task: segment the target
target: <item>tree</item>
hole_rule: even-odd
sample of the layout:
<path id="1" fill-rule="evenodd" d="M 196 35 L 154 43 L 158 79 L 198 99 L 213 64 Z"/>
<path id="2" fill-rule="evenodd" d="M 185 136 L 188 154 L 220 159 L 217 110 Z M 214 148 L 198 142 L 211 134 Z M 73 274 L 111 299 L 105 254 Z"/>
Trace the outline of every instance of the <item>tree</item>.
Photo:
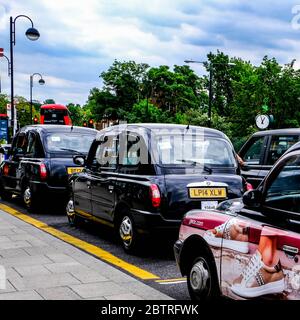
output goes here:
<path id="1" fill-rule="evenodd" d="M 45 104 L 55 104 L 55 100 L 51 99 L 47 99 L 42 103 Z"/>
<path id="2" fill-rule="evenodd" d="M 80 105 L 79 104 L 69 103 L 67 106 L 68 109 L 70 113 L 72 121 L 72 124 L 76 126 L 82 126 L 83 122 L 83 111 Z"/>
<path id="3" fill-rule="evenodd" d="M 18 123 L 20 128 L 26 125 L 27 125 L 31 124 L 30 111 L 30 104 L 24 97 L 18 96 L 19 97 L 15 97 L 18 102 L 17 102 L 16 106 Z M 34 106 L 33 107 L 33 117 L 35 117 L 36 113 Z"/>
<path id="4" fill-rule="evenodd" d="M 151 68 L 148 72 L 148 78 L 150 82 L 151 90 L 151 101 L 157 106 L 165 111 L 168 111 L 172 114 L 185 111 L 191 108 L 197 108 L 205 106 L 207 99 L 207 95 L 204 90 L 203 81 L 187 66 L 175 66 L 172 72 L 168 66 L 162 66 L 155 68 Z"/>
<path id="5" fill-rule="evenodd" d="M 122 113 L 122 109 L 118 108 L 118 98 L 113 94 L 106 90 L 101 90 L 97 88 L 93 88 L 90 92 L 87 103 L 85 108 L 90 110 L 93 116 L 96 121 L 101 121 L 103 118 L 118 119 L 122 118 L 123 114 Z"/>
<path id="6" fill-rule="evenodd" d="M 169 115 L 161 109 L 151 103 L 145 99 L 135 104 L 130 112 L 126 114 L 125 120 L 130 123 L 144 123 L 142 122 L 163 123 L 172 122 L 173 119 L 169 117 Z"/>
<path id="7" fill-rule="evenodd" d="M 10 102 L 8 96 L 5 94 L 0 94 L 0 113 L 5 114 L 7 113 L 7 104 L 11 103 Z"/>
<path id="8" fill-rule="evenodd" d="M 125 111 L 130 111 L 133 105 L 140 100 L 143 96 L 142 87 L 143 89 L 143 82 L 146 77 L 146 70 L 150 67 L 146 64 L 133 62 L 135 61 L 122 62 L 115 60 L 113 64 L 106 72 L 102 72 L 100 76 L 103 78 L 104 87 L 102 91 L 106 93 L 106 98 L 112 98 L 113 95 L 116 99 L 117 106 Z M 112 96 L 108 96 L 109 92 Z"/>

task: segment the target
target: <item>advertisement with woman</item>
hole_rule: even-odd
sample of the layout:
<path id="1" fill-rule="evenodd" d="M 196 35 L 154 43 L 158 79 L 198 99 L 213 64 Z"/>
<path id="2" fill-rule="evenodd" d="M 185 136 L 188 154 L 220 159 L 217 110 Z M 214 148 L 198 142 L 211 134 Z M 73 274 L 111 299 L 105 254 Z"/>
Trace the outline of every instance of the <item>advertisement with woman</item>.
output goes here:
<path id="1" fill-rule="evenodd" d="M 241 298 L 248 299 L 263 297 L 269 299 L 300 299 L 300 269 L 299 258 L 300 238 L 299 234 L 255 222 L 245 219 L 229 218 L 227 221 L 205 232 L 203 237 L 213 250 L 221 249 L 221 266 L 220 270 L 221 284 L 221 289 L 225 295 L 237 299 Z"/>

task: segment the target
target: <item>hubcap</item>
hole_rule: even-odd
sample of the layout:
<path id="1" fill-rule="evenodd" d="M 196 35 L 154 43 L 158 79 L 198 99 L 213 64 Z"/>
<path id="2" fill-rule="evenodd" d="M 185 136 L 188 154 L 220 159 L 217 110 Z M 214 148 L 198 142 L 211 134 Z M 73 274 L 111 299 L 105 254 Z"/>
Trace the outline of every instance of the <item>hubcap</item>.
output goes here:
<path id="1" fill-rule="evenodd" d="M 27 187 L 24 192 L 23 197 L 24 202 L 26 206 L 30 206 L 31 202 L 31 191 L 29 187 Z"/>
<path id="2" fill-rule="evenodd" d="M 67 202 L 66 211 L 67 215 L 70 223 L 74 223 L 75 213 L 74 209 L 74 205 L 73 200 L 69 200 L 68 204 Z"/>
<path id="3" fill-rule="evenodd" d="M 206 262 L 203 258 L 199 258 L 201 259 L 195 263 L 192 268 L 190 274 L 190 283 L 191 287 L 195 292 L 199 293 L 206 292 L 210 290 L 210 279 L 211 277 L 210 272 L 208 266 Z"/>
<path id="4" fill-rule="evenodd" d="M 132 223 L 131 219 L 127 216 L 125 216 L 121 222 L 119 230 L 120 236 L 125 246 L 128 247 L 131 245 L 132 241 L 132 236 L 133 230 Z"/>

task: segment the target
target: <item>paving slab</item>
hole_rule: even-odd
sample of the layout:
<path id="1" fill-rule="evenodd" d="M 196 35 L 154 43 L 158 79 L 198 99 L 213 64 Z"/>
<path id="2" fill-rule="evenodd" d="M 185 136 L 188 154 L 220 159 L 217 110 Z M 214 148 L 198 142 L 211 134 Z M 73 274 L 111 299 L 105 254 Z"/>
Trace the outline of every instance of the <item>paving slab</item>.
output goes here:
<path id="1" fill-rule="evenodd" d="M 42 299 L 53 300 L 57 299 L 68 300 L 86 299 L 105 300 L 137 300 L 141 299 L 168 300 L 172 298 L 154 289 L 133 277 L 101 260 L 13 216 L 0 209 L 0 265 L 6 269 L 6 289 L 0 289 L 0 300 L 38 300 Z"/>
<path id="2" fill-rule="evenodd" d="M 38 289 L 36 290 L 39 294 L 41 296 L 46 300 L 80 300 L 81 298 L 80 296 L 76 294 L 73 290 L 68 287 L 55 287 L 53 288 L 48 288 Z"/>

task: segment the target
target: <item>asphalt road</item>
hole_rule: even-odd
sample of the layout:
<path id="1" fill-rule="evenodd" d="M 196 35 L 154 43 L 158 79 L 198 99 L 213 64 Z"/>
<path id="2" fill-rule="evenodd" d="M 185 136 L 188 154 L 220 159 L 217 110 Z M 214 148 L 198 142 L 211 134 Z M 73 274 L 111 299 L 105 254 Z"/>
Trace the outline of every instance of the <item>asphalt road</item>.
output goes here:
<path id="1" fill-rule="evenodd" d="M 173 244 L 176 239 L 170 239 L 156 238 L 153 242 L 146 244 L 142 251 L 139 255 L 130 255 L 124 252 L 120 244 L 116 241 L 111 228 L 90 222 L 82 222 L 79 227 L 71 227 L 68 223 L 66 215 L 62 212 L 52 209 L 40 209 L 33 213 L 28 213 L 18 198 L 15 198 L 10 202 L 1 201 L 5 204 L 15 209 L 47 224 L 52 227 L 82 240 L 86 242 L 97 246 L 119 258 L 138 267 L 157 275 L 161 279 L 157 280 L 145 280 L 137 279 L 172 297 L 177 300 L 190 300 L 186 283 L 178 270 L 174 259 L 173 248 Z"/>

